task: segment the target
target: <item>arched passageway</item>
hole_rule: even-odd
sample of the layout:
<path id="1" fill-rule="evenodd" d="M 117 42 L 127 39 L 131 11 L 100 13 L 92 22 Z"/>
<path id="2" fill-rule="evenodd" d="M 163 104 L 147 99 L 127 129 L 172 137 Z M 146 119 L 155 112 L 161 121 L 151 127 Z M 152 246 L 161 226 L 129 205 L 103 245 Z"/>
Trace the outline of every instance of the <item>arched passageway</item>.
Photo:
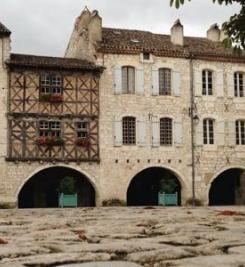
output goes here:
<path id="1" fill-rule="evenodd" d="M 93 187 L 86 176 L 79 172 L 73 169 L 64 167 L 50 167 L 39 172 L 29 179 L 24 185 L 19 193 L 18 198 L 18 208 L 53 208 L 58 207 L 59 191 L 59 186 L 62 179 L 66 177 L 73 177 L 75 182 L 75 186 L 78 199 L 77 200 L 78 207 L 95 206 L 95 191 Z"/>
<path id="2" fill-rule="evenodd" d="M 215 206 L 216 205 L 244 205 L 245 203 L 245 171 L 241 169 L 237 168 L 233 168 L 225 171 L 219 175 L 215 179 L 212 183 L 211 186 L 209 193 L 209 205 Z"/>
<path id="3" fill-rule="evenodd" d="M 174 184 L 174 192 L 177 192 L 178 196 L 178 205 L 181 205 L 181 185 L 176 175 L 171 171 L 167 169 L 160 167 L 152 167 L 142 171 L 135 176 L 132 180 L 128 188 L 127 195 L 127 206 L 152 206 L 159 205 L 158 194 L 161 188 L 162 181 L 170 181 L 170 183 Z"/>

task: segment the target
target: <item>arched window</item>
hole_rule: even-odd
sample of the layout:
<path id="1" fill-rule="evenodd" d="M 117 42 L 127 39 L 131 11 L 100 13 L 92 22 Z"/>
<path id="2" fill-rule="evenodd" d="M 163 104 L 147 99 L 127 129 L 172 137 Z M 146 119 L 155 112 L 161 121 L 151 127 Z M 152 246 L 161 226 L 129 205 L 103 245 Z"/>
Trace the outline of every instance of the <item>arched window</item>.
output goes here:
<path id="1" fill-rule="evenodd" d="M 239 145 L 245 145 L 245 120 L 237 120 L 236 123 L 236 144 Z"/>
<path id="2" fill-rule="evenodd" d="M 159 71 L 159 95 L 171 95 L 171 70 L 166 68 L 160 68 Z"/>
<path id="3" fill-rule="evenodd" d="M 170 118 L 161 118 L 160 121 L 160 145 L 172 145 L 172 119 Z"/>
<path id="4" fill-rule="evenodd" d="M 123 145 L 135 145 L 136 143 L 136 119 L 133 117 L 124 117 L 122 121 L 122 131 L 123 141 Z"/>
<path id="5" fill-rule="evenodd" d="M 235 72 L 234 75 L 234 93 L 235 97 L 244 97 L 244 73 L 240 72 Z"/>
<path id="6" fill-rule="evenodd" d="M 213 95 L 213 72 L 210 70 L 203 70 L 202 73 L 202 95 Z"/>
<path id="7" fill-rule="evenodd" d="M 204 119 L 203 122 L 203 143 L 206 144 L 214 144 L 214 120 L 212 119 Z"/>
<path id="8" fill-rule="evenodd" d="M 126 66 L 122 67 L 122 93 L 127 94 L 134 94 L 135 92 L 135 68 L 130 66 Z"/>

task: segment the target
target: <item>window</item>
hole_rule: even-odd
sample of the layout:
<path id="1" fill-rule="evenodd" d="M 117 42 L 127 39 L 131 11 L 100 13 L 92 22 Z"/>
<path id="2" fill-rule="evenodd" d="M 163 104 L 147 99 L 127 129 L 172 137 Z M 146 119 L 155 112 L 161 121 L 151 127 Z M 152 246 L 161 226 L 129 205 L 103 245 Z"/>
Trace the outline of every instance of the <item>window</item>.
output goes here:
<path id="1" fill-rule="evenodd" d="M 61 135 L 60 121 L 40 121 L 39 124 L 39 136 L 42 137 L 60 137 Z"/>
<path id="2" fill-rule="evenodd" d="M 203 124 L 203 132 L 204 144 L 214 144 L 214 120 L 210 119 L 204 119 Z"/>
<path id="3" fill-rule="evenodd" d="M 203 70 L 202 73 L 202 95 L 213 95 L 213 72 L 209 70 Z"/>
<path id="4" fill-rule="evenodd" d="M 172 119 L 168 118 L 161 118 L 160 121 L 160 145 L 172 145 Z"/>
<path id="5" fill-rule="evenodd" d="M 235 72 L 234 75 L 234 83 L 235 97 L 243 97 L 244 95 L 244 74 L 240 72 Z"/>
<path id="6" fill-rule="evenodd" d="M 122 125 L 123 143 L 125 145 L 132 145 L 136 144 L 136 121 L 134 117 L 124 117 L 122 121 Z"/>
<path id="7" fill-rule="evenodd" d="M 122 92 L 125 94 L 134 94 L 135 92 L 135 69 L 134 67 L 126 66 L 124 67 L 122 67 Z"/>
<path id="8" fill-rule="evenodd" d="M 41 94 L 62 94 L 63 91 L 62 86 L 62 80 L 60 75 L 54 74 L 48 74 L 46 73 L 41 75 L 41 91 L 40 89 Z"/>
<path id="9" fill-rule="evenodd" d="M 236 144 L 239 145 L 245 145 L 245 120 L 240 120 L 236 121 Z"/>
<path id="10" fill-rule="evenodd" d="M 144 52 L 143 55 L 143 60 L 150 60 L 150 53 L 146 52 Z"/>
<path id="11" fill-rule="evenodd" d="M 164 68 L 160 68 L 159 71 L 159 95 L 171 95 L 171 70 L 169 69 Z"/>
<path id="12" fill-rule="evenodd" d="M 89 125 L 88 121 L 79 121 L 81 122 L 76 122 L 77 138 L 81 138 L 84 139 L 88 138 L 88 131 L 89 127 L 88 127 Z"/>

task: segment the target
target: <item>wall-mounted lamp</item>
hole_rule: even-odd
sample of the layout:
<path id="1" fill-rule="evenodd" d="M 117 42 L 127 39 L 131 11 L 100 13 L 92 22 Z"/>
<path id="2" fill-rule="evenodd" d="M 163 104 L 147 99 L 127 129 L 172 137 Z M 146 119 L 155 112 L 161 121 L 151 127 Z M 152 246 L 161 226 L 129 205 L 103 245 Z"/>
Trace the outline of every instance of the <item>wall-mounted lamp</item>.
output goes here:
<path id="1" fill-rule="evenodd" d="M 199 119 L 198 115 L 194 115 L 193 117 L 193 121 L 196 125 L 199 121 Z"/>

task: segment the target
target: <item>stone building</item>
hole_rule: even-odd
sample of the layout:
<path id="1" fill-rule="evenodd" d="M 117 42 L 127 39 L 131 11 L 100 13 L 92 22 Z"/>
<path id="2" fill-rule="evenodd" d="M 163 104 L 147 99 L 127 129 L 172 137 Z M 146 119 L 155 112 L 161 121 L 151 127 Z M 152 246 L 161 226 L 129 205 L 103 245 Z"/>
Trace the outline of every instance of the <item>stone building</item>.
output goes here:
<path id="1" fill-rule="evenodd" d="M 99 183 L 99 168 L 93 166 L 98 166 L 100 160 L 99 143 L 99 80 L 103 67 L 97 66 L 93 63 L 83 59 L 72 59 L 14 54 L 10 54 L 10 32 L 1 24 L 1 83 L 1 101 L 2 105 L 1 120 L 1 133 L 2 137 L 1 150 L 1 187 L 0 200 L 3 206 L 17 206 L 21 208 L 44 207 L 58 207 L 58 188 L 61 181 L 65 176 L 74 177 L 78 196 L 78 206 L 94 206 L 96 193 L 93 184 Z M 94 180 L 90 180 L 86 177 L 89 172 Z"/>
<path id="2" fill-rule="evenodd" d="M 245 55 L 237 55 L 222 45 L 224 35 L 217 25 L 211 25 L 206 38 L 186 37 L 180 21 L 176 21 L 172 27 L 170 35 L 156 34 L 146 31 L 106 28 L 102 27 L 102 20 L 97 11 L 91 12 L 86 8 L 77 19 L 64 58 L 49 58 L 10 54 L 10 32 L 1 25 L 2 57 L 0 75 L 2 107 L 1 120 L 2 126 L 0 198 L 1 203 L 20 204 L 20 200 L 26 199 L 26 194 L 32 192 L 38 205 L 51 206 L 43 202 L 55 173 L 79 175 L 90 185 L 77 184 L 81 194 L 81 206 L 95 204 L 100 205 L 103 200 L 116 199 L 127 201 L 127 205 L 157 205 L 162 181 L 167 180 L 175 181 L 175 190 L 178 194 L 178 205 L 184 205 L 192 199 L 193 195 L 205 205 L 236 204 L 245 204 L 245 96 Z M 82 159 L 75 156 L 79 148 L 74 140 L 77 132 L 71 125 L 70 130 L 74 134 L 69 136 L 69 131 L 62 130 L 63 146 L 45 148 L 34 143 L 40 132 L 40 122 L 46 117 L 50 120 L 59 116 L 68 125 L 78 119 L 95 118 L 99 132 L 95 132 L 97 148 L 94 158 L 90 155 Z M 103 71 L 96 89 L 98 97 L 94 116 L 92 95 L 89 101 L 83 94 L 84 101 L 91 107 L 84 117 L 75 112 L 80 105 L 77 98 L 70 99 L 75 87 L 73 78 L 88 72 L 99 80 L 99 74 Z M 64 98 L 62 103 L 44 103 L 40 97 L 40 88 L 42 88 L 42 72 L 47 73 L 47 69 L 54 73 L 62 71 L 62 93 Z M 11 122 L 16 120 L 23 125 L 14 130 Z M 31 85 L 20 84 L 24 77 L 29 80 L 31 75 Z M 93 77 L 88 91 L 93 91 Z M 23 96 L 19 96 L 19 87 L 23 88 Z M 39 131 L 34 130 L 36 124 L 39 120 Z M 42 188 L 39 182 L 40 178 L 44 181 Z M 32 96 L 25 95 L 26 88 Z M 20 132 L 25 138 L 19 139 Z M 92 198 L 94 203 L 85 201 Z M 62 152 L 52 152 L 52 150 L 62 150 Z M 86 192 L 81 191 L 84 186 Z M 61 109 L 56 109 L 57 104 Z"/>

